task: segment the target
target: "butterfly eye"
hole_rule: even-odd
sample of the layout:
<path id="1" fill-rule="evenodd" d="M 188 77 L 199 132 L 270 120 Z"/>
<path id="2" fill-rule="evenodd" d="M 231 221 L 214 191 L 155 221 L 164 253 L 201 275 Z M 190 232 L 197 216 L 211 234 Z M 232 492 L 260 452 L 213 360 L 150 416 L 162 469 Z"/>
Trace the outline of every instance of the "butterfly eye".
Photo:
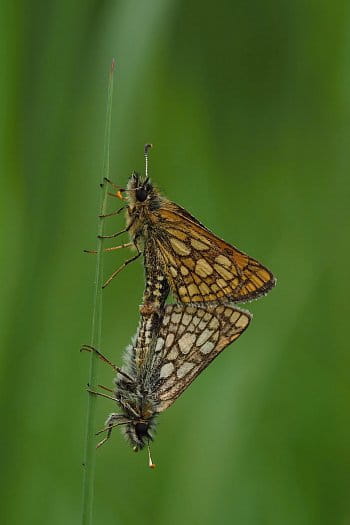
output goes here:
<path id="1" fill-rule="evenodd" d="M 135 428 L 135 432 L 139 439 L 140 438 L 141 438 L 148 435 L 147 430 L 148 432 L 148 423 L 136 423 Z"/>
<path id="2" fill-rule="evenodd" d="M 136 199 L 141 202 L 143 202 L 147 199 L 148 193 L 147 189 L 144 187 L 142 187 L 136 190 Z"/>

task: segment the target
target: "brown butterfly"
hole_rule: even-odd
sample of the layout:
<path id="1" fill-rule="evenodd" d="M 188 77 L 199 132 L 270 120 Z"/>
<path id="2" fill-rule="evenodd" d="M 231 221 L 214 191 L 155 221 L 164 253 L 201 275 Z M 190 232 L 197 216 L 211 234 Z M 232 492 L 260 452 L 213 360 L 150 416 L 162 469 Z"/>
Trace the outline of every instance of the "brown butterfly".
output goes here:
<path id="1" fill-rule="evenodd" d="M 101 433 L 107 432 L 106 436 L 97 446 L 99 447 L 108 440 L 114 427 L 121 426 L 125 436 L 135 451 L 141 450 L 147 445 L 149 453 L 149 466 L 154 467 L 150 453 L 149 443 L 153 440 L 156 416 L 168 408 L 189 386 L 192 382 L 226 347 L 240 336 L 249 325 L 251 318 L 250 313 L 230 306 L 220 305 L 197 306 L 177 304 L 164 306 L 163 301 L 168 293 L 165 289 L 158 313 L 150 316 L 141 316 L 139 328 L 133 342 L 125 351 L 125 366 L 118 368 L 95 349 L 86 345 L 82 349 L 96 352 L 100 358 L 111 366 L 118 373 L 115 382 L 116 386 L 112 396 L 91 391 L 91 393 L 112 399 L 119 405 L 121 412 L 110 414 Z"/>
<path id="2" fill-rule="evenodd" d="M 128 204 L 126 208 L 126 228 L 112 235 L 104 236 L 104 238 L 111 238 L 128 231 L 131 238 L 131 242 L 104 250 L 111 251 L 130 246 L 136 248 L 137 254 L 115 271 L 105 283 L 104 287 L 128 264 L 143 254 L 145 261 L 146 280 L 155 267 L 165 276 L 174 295 L 183 303 L 228 302 L 245 302 L 266 294 L 275 284 L 275 279 L 271 272 L 259 262 L 221 239 L 215 235 L 182 207 L 168 200 L 151 183 L 147 174 L 148 149 L 151 145 L 145 145 L 146 173 L 145 178 L 136 173 L 132 174 L 125 190 L 113 184 L 118 190 L 114 196 L 121 198 L 125 191 Z M 108 215 L 119 214 L 119 210 Z"/>

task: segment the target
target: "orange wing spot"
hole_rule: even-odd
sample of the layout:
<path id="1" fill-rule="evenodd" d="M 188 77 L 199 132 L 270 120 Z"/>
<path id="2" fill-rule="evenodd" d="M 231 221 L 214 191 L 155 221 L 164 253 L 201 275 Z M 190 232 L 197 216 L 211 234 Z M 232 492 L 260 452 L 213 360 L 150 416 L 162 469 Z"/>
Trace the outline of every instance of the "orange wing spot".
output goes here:
<path id="1" fill-rule="evenodd" d="M 201 236 L 195 228 L 191 229 L 191 235 L 203 243 L 206 244 L 210 247 L 212 244 L 210 240 L 206 237 L 202 235 Z"/>
<path id="2" fill-rule="evenodd" d="M 232 280 L 234 276 L 233 276 L 231 272 L 226 269 L 222 266 L 217 264 L 213 264 L 215 269 L 224 279 L 228 280 Z"/>
<path id="3" fill-rule="evenodd" d="M 201 292 L 203 295 L 207 295 L 210 294 L 210 290 L 208 286 L 207 287 L 206 283 L 202 282 L 199 284 L 199 288 Z"/>
<path id="4" fill-rule="evenodd" d="M 231 266 L 231 262 L 227 257 L 223 255 L 220 255 L 215 258 L 215 260 L 216 262 L 227 268 L 230 268 Z"/>
<path id="5" fill-rule="evenodd" d="M 255 285 L 258 288 L 262 287 L 264 283 L 256 274 L 250 272 L 249 277 L 249 278 Z"/>
<path id="6" fill-rule="evenodd" d="M 251 292 L 255 291 L 256 288 L 255 287 L 253 283 L 249 282 L 248 282 L 246 286 L 246 289 Z"/>
<path id="7" fill-rule="evenodd" d="M 178 274 L 176 268 L 172 266 L 170 266 L 170 272 L 174 278 L 176 278 Z"/>
<path id="8" fill-rule="evenodd" d="M 257 273 L 260 278 L 263 279 L 264 282 L 267 282 L 271 280 L 271 276 L 268 271 L 263 268 L 260 268 Z"/>
<path id="9" fill-rule="evenodd" d="M 177 229 L 171 228 L 167 228 L 167 231 L 172 235 L 178 239 L 180 240 L 184 240 L 187 239 L 187 234 L 182 231 L 181 231 Z"/>
<path id="10" fill-rule="evenodd" d="M 187 267 L 188 268 L 192 270 L 195 268 L 195 261 L 191 258 L 186 258 L 182 260 L 184 261 L 183 262 Z"/>
<path id="11" fill-rule="evenodd" d="M 178 289 L 178 294 L 181 296 L 186 296 L 188 292 L 187 291 L 186 287 L 183 286 Z"/>
<path id="12" fill-rule="evenodd" d="M 196 284 L 200 284 L 202 281 L 203 280 L 194 273 L 192 276 L 194 281 L 195 281 Z"/>
<path id="13" fill-rule="evenodd" d="M 197 286 L 193 283 L 188 286 L 188 291 L 191 296 L 193 296 L 197 294 L 199 294 L 199 290 Z"/>
<path id="14" fill-rule="evenodd" d="M 200 251 L 204 250 L 208 250 L 209 248 L 209 246 L 196 239 L 192 238 L 191 237 L 190 242 L 193 248 Z"/>
<path id="15" fill-rule="evenodd" d="M 177 254 L 182 256 L 184 255 L 188 255 L 191 253 L 191 249 L 184 244 L 183 242 L 178 239 L 174 237 L 172 237 L 171 239 L 170 237 L 170 242 L 173 248 Z"/>
<path id="16" fill-rule="evenodd" d="M 202 258 L 197 261 L 195 268 L 196 273 L 201 277 L 205 277 L 212 274 L 213 270 L 212 266 L 204 259 Z"/>
<path id="17" fill-rule="evenodd" d="M 184 276 L 188 275 L 189 273 L 188 269 L 184 266 L 182 265 L 180 269 L 181 274 Z"/>
<path id="18" fill-rule="evenodd" d="M 163 246 L 161 242 L 157 241 L 158 244 L 161 252 L 166 262 L 169 263 L 175 267 L 177 266 L 177 264 L 176 260 L 173 256 L 171 252 Z"/>
<path id="19" fill-rule="evenodd" d="M 216 282 L 217 284 L 220 288 L 224 288 L 226 287 L 228 283 L 223 279 L 219 278 Z"/>

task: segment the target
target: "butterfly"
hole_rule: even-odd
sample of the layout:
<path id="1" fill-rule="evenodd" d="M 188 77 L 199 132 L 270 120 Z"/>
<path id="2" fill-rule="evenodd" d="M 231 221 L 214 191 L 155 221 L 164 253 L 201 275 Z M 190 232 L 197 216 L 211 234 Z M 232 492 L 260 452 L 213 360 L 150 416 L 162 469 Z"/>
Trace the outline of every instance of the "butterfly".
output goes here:
<path id="1" fill-rule="evenodd" d="M 114 427 L 120 426 L 126 438 L 135 451 L 148 447 L 149 459 L 149 466 L 154 467 L 148 443 L 153 440 L 157 416 L 168 408 L 190 385 L 193 381 L 223 350 L 243 333 L 250 323 L 251 315 L 247 312 L 231 306 L 219 305 L 209 305 L 201 306 L 177 304 L 161 305 L 160 309 L 149 315 L 142 315 L 137 333 L 131 345 L 127 347 L 124 358 L 125 364 L 121 369 L 117 367 L 95 349 L 86 345 L 82 349 L 94 352 L 117 372 L 113 396 L 91 391 L 90 392 L 113 400 L 120 407 L 120 412 L 110 414 L 101 433 L 106 432 L 106 436 L 97 446 L 102 446 L 109 438 Z"/>
<path id="2" fill-rule="evenodd" d="M 105 179 L 119 190 L 110 194 L 127 200 L 126 213 L 126 227 L 121 231 L 102 238 L 111 238 L 128 232 L 132 241 L 104 250 L 111 251 L 126 247 L 134 247 L 137 253 L 113 273 L 105 283 L 104 287 L 128 264 L 144 254 L 146 277 L 151 273 L 153 268 L 158 267 L 160 273 L 166 277 L 173 295 L 182 303 L 208 303 L 245 302 L 259 297 L 267 293 L 275 284 L 275 279 L 271 272 L 259 262 L 218 237 L 202 224 L 185 209 L 164 197 L 153 185 L 148 176 L 148 150 L 151 145 L 145 145 L 146 175 L 143 177 L 134 172 L 129 179 L 125 190 Z M 122 208 L 108 215 L 113 215 L 120 212 Z M 126 197 L 122 197 L 125 191 Z"/>

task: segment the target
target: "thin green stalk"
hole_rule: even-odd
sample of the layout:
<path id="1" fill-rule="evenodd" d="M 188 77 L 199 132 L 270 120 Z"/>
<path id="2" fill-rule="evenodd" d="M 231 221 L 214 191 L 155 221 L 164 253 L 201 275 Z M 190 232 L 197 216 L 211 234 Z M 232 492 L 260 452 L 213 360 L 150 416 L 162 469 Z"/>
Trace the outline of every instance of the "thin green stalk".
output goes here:
<path id="1" fill-rule="evenodd" d="M 85 438 L 85 445 L 83 467 L 83 491 L 82 514 L 82 525 L 91 525 L 92 521 L 94 486 L 95 457 L 96 455 L 94 432 L 95 428 L 96 396 L 89 394 L 88 399 Z M 102 315 L 102 291 L 103 277 L 102 250 L 103 240 L 98 237 L 97 242 L 95 281 L 93 304 L 91 336 L 91 345 L 100 349 L 101 337 Z M 115 62 L 113 58 L 109 74 L 104 145 L 104 151 L 102 177 L 102 186 L 100 200 L 100 215 L 106 214 L 107 198 L 107 185 L 104 181 L 104 177 L 108 178 L 109 172 L 110 142 L 113 86 L 113 79 L 115 66 Z M 98 358 L 94 352 L 90 352 L 90 367 L 88 384 L 94 391 L 97 385 L 97 362 Z M 103 230 L 104 222 L 102 218 L 98 218 L 98 236 L 103 235 Z"/>

